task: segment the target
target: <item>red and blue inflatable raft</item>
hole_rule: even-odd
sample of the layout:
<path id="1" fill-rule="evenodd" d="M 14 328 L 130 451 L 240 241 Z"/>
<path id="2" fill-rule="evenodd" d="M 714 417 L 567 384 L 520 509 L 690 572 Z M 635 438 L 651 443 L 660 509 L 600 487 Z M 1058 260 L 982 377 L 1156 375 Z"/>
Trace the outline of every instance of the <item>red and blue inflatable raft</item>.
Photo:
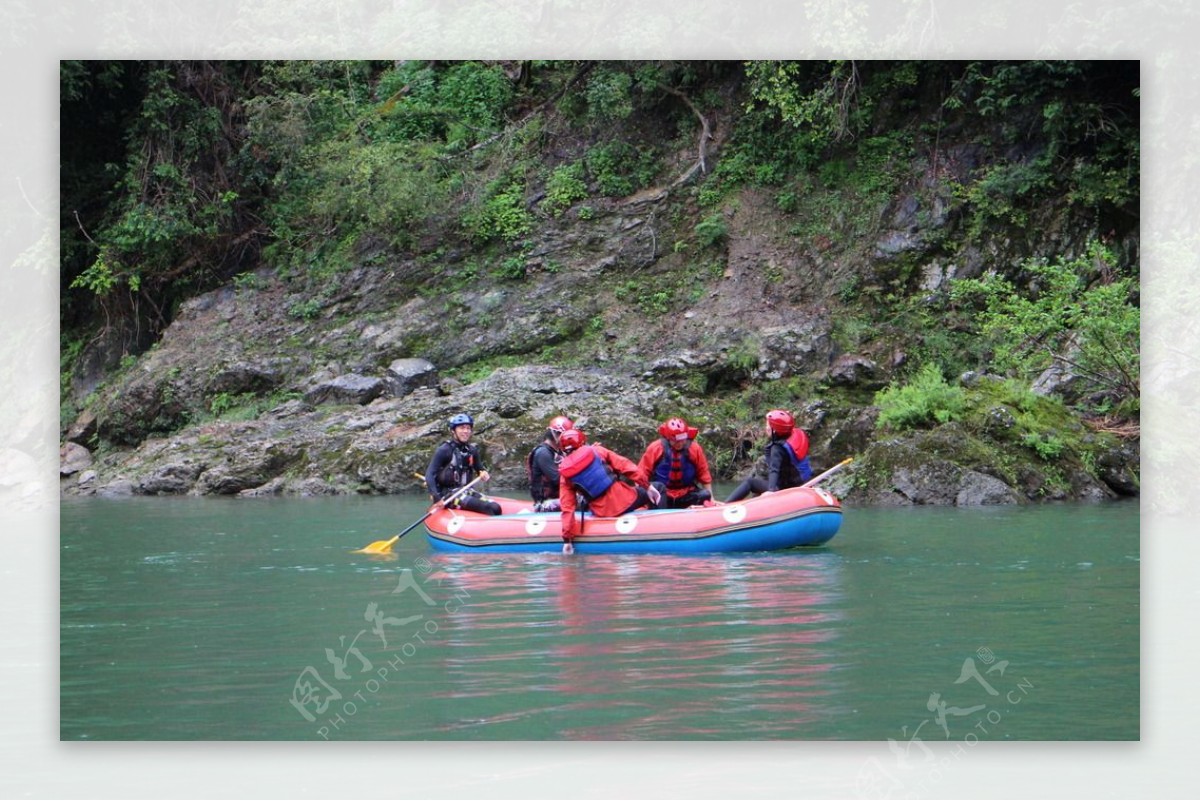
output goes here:
<path id="1" fill-rule="evenodd" d="M 585 512 L 573 543 L 576 553 L 705 553 L 766 551 L 825 544 L 838 532 L 843 514 L 839 499 L 819 487 L 795 487 L 737 502 L 672 510 L 643 510 L 616 517 L 597 517 Z M 487 496 L 501 505 L 502 515 L 492 516 L 463 510 L 439 508 L 425 520 L 429 541 L 436 550 L 487 552 L 546 552 L 562 550 L 561 512 L 534 513 L 531 502 L 495 496 Z"/>

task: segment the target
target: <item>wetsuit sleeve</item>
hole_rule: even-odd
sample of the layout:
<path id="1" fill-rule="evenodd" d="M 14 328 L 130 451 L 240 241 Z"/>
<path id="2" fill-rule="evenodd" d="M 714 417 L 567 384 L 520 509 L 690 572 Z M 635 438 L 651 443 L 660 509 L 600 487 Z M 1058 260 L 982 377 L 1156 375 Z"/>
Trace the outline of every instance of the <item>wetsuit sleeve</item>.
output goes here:
<path id="1" fill-rule="evenodd" d="M 545 476 L 550 483 L 557 484 L 560 478 L 558 467 L 554 460 L 553 455 L 549 448 L 537 448 L 534 454 L 534 462 L 541 475 Z"/>
<path id="2" fill-rule="evenodd" d="M 427 488 L 430 494 L 435 497 L 440 497 L 441 493 L 437 478 L 442 469 L 449 463 L 449 450 L 443 445 L 438 446 L 433 455 L 425 475 L 425 480 Z"/>

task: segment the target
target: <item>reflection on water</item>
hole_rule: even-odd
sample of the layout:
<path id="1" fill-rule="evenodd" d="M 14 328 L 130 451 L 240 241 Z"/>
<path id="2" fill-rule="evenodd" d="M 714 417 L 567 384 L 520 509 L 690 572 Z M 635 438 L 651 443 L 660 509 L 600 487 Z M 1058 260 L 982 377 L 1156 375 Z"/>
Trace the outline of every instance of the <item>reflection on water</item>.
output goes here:
<path id="1" fill-rule="evenodd" d="M 465 603 L 447 637 L 445 697 L 456 698 L 550 695 L 556 703 L 539 709 L 557 729 L 550 735 L 569 739 L 795 737 L 804 721 L 814 718 L 813 706 L 829 706 L 833 664 L 830 646 L 837 638 L 840 564 L 837 556 L 797 553 L 777 556 L 700 558 L 690 557 L 543 557 L 532 565 L 516 560 L 480 567 L 473 555 L 437 557 L 445 581 L 488 603 Z"/>

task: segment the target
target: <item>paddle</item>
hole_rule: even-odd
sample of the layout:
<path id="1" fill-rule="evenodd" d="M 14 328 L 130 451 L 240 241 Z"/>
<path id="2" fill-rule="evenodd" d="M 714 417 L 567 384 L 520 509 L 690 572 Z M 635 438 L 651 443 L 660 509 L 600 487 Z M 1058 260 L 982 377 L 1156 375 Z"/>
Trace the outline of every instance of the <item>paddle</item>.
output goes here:
<path id="1" fill-rule="evenodd" d="M 827 477 L 838 471 L 846 465 L 853 461 L 853 457 L 849 457 L 831 468 L 816 476 L 800 486 L 803 488 L 811 487 L 823 480 Z"/>
<path id="2" fill-rule="evenodd" d="M 352 552 L 355 553 L 364 553 L 377 554 L 390 553 L 392 545 L 402 537 L 421 523 L 437 510 L 441 506 L 445 506 L 452 502 L 481 480 L 482 476 L 478 476 L 473 480 L 465 485 L 448 497 L 433 504 L 424 515 L 398 534 L 386 541 L 375 541 L 361 549 Z"/>

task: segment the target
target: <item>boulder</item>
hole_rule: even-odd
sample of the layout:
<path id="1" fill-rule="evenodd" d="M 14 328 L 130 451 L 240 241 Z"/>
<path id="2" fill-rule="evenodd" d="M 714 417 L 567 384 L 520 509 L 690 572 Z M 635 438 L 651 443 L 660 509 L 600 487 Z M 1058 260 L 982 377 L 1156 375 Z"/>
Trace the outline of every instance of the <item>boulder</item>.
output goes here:
<path id="1" fill-rule="evenodd" d="M 86 445 L 97 432 L 97 417 L 91 410 L 83 410 L 71 425 L 66 432 L 65 439 L 70 442 Z"/>
<path id="2" fill-rule="evenodd" d="M 351 404 L 364 405 L 379 397 L 387 390 L 389 385 L 384 379 L 376 377 L 368 377 L 353 373 L 349 373 L 322 382 L 307 391 L 304 396 L 305 401 L 313 405 L 330 404 Z"/>
<path id="3" fill-rule="evenodd" d="M 387 390 L 392 396 L 401 397 L 409 394 L 419 388 L 436 388 L 439 381 L 437 368 L 430 362 L 424 359 L 416 358 L 401 358 L 391 362 L 387 368 L 385 381 L 387 386 Z"/>
<path id="4" fill-rule="evenodd" d="M 885 378 L 877 363 L 865 356 L 854 354 L 842 354 L 835 359 L 829 370 L 829 380 L 833 385 L 856 386 L 866 389 L 880 389 L 886 384 Z"/>
<path id="5" fill-rule="evenodd" d="M 75 442 L 68 441 L 60 447 L 60 476 L 65 477 L 73 475 L 91 466 L 92 462 L 91 452 L 85 447 Z"/>
<path id="6" fill-rule="evenodd" d="M 279 371 L 268 365 L 248 362 L 237 362 L 224 367 L 212 377 L 208 385 L 208 394 L 226 393 L 232 395 L 247 393 L 260 394 L 267 393 L 281 385 L 283 377 Z"/>

